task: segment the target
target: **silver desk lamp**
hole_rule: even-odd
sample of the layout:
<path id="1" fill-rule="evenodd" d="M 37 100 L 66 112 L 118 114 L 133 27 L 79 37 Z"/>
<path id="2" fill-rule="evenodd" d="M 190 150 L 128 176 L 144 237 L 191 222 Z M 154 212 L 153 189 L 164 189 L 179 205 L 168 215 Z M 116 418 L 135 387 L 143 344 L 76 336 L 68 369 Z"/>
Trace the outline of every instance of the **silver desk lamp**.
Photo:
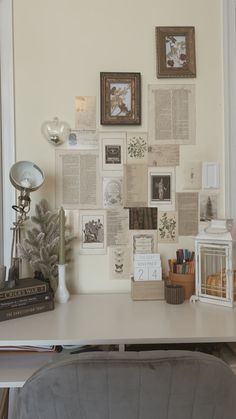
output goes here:
<path id="1" fill-rule="evenodd" d="M 19 273 L 20 259 L 18 255 L 18 245 L 20 242 L 20 228 L 26 219 L 28 218 L 27 215 L 30 210 L 30 193 L 40 188 L 44 181 L 44 175 L 41 169 L 35 164 L 31 162 L 27 161 L 19 161 L 12 166 L 10 170 L 10 180 L 12 184 L 20 193 L 18 197 L 18 204 L 11 207 L 18 213 L 16 220 L 13 224 L 12 231 L 13 231 L 11 253 L 11 263 L 8 276 L 8 287 L 12 287 L 16 285 L 17 281 L 19 278 Z"/>

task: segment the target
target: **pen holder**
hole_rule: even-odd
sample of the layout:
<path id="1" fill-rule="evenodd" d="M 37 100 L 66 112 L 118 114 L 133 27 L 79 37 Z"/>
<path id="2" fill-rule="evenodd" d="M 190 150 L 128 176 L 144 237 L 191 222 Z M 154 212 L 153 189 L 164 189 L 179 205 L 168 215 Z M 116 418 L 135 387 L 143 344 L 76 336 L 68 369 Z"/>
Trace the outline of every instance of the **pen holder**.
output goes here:
<path id="1" fill-rule="evenodd" d="M 183 286 L 184 289 L 185 299 L 189 299 L 195 292 L 195 274 L 179 274 L 171 272 L 169 272 L 169 278 L 171 282 L 171 283 Z"/>
<path id="2" fill-rule="evenodd" d="M 66 286 L 66 265 L 64 264 L 62 265 L 58 265 L 58 286 L 55 293 L 55 301 L 59 303 L 65 303 L 69 300 L 70 296 L 69 292 Z"/>
<path id="3" fill-rule="evenodd" d="M 166 280 L 165 287 L 165 299 L 168 304 L 181 304 L 183 303 L 185 298 L 184 289 L 182 285 L 173 284 L 169 281 L 168 283 Z"/>

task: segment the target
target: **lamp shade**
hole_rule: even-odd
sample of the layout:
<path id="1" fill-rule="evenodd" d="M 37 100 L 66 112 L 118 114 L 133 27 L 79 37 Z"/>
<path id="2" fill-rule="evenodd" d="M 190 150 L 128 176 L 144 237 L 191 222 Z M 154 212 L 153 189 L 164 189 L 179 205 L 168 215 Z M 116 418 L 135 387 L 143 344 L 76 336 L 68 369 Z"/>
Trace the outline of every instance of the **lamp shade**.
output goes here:
<path id="1" fill-rule="evenodd" d="M 24 189 L 30 192 L 35 191 L 43 184 L 44 180 L 44 175 L 42 171 L 35 163 L 28 161 L 19 161 L 12 166 L 10 170 L 10 180 L 12 184 L 16 189 L 20 190 Z"/>

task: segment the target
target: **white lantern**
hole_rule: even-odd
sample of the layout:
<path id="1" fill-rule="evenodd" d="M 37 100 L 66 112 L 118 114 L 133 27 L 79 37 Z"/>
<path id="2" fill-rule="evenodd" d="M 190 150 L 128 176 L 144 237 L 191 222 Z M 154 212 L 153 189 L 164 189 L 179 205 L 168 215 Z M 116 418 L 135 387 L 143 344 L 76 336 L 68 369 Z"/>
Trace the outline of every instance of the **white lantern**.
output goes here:
<path id="1" fill-rule="evenodd" d="M 231 234 L 227 228 L 227 220 L 212 220 L 209 226 L 203 231 L 198 234 L 195 240 L 196 281 L 196 296 L 198 300 L 209 303 L 218 304 L 226 306 L 233 307 L 234 303 L 234 275 L 232 265 L 232 244 L 233 242 Z"/>

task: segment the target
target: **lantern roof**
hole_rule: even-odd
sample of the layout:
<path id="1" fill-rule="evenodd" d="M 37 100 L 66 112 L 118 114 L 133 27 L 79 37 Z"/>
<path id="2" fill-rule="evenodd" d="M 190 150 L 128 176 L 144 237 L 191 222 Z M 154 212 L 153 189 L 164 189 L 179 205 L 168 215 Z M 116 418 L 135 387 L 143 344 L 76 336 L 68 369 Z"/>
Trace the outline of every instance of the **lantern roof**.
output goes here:
<path id="1" fill-rule="evenodd" d="M 228 227 L 227 220 L 225 219 L 221 219 L 217 220 L 211 220 L 208 226 L 196 236 L 196 240 L 204 240 L 213 242 L 220 241 L 225 241 L 229 242 L 232 241 L 232 236 L 230 232 Z"/>

